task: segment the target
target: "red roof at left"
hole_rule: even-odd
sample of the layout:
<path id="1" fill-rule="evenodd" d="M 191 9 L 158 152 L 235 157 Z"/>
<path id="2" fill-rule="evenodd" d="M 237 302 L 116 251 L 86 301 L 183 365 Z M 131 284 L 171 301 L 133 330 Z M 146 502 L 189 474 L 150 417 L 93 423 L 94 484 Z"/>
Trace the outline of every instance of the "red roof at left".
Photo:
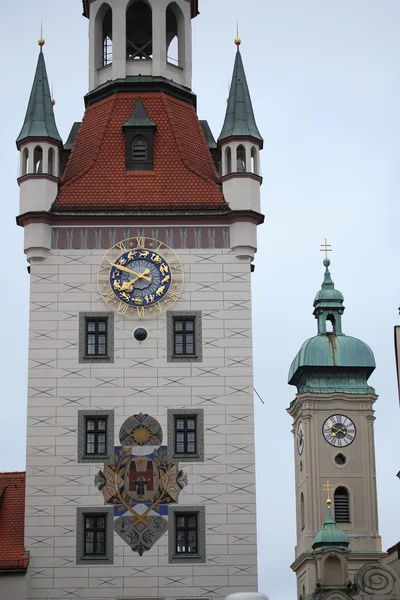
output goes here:
<path id="1" fill-rule="evenodd" d="M 0 572 L 11 571 L 26 571 L 28 566 L 29 556 L 25 551 L 24 540 L 25 496 L 25 472 L 11 472 L 9 473 L 0 473 Z"/>

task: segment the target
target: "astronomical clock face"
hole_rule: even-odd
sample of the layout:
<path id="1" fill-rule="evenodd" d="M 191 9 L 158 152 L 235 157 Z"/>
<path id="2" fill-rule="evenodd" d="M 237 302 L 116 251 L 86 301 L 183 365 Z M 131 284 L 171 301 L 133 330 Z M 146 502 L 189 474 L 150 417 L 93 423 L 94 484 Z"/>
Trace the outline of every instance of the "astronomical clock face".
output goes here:
<path id="1" fill-rule="evenodd" d="M 354 440 L 356 436 L 356 428 L 353 422 L 347 417 L 339 414 L 331 416 L 324 422 L 323 429 L 323 435 L 326 441 L 331 445 L 337 447 L 345 447 L 351 444 Z"/>
<path id="2" fill-rule="evenodd" d="M 298 451 L 300 455 L 303 453 L 304 447 L 304 425 L 302 421 L 300 421 L 297 428 L 297 445 Z"/>
<path id="3" fill-rule="evenodd" d="M 179 297 L 182 290 L 184 278 L 182 264 L 175 252 L 164 243 L 150 238 L 140 237 L 125 240 L 116 244 L 104 255 L 98 270 L 98 284 L 100 293 L 104 301 L 114 310 L 120 314 L 132 318 L 144 318 L 157 315 L 163 312 L 173 305 Z"/>

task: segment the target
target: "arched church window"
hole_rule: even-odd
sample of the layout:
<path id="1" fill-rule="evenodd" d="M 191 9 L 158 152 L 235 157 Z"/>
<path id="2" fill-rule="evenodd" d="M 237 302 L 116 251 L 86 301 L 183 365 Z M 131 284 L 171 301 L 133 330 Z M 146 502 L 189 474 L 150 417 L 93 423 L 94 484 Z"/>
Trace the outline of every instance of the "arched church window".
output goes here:
<path id="1" fill-rule="evenodd" d="M 251 172 L 254 174 L 258 174 L 258 160 L 257 149 L 253 146 L 251 150 Z"/>
<path id="2" fill-rule="evenodd" d="M 230 174 L 232 171 L 232 156 L 231 149 L 232 148 L 228 147 L 225 152 L 226 166 L 226 173 L 224 174 Z"/>
<path id="3" fill-rule="evenodd" d="M 39 174 L 43 172 L 43 151 L 41 147 L 40 146 L 36 146 L 34 150 L 34 172 L 35 174 Z"/>
<path id="4" fill-rule="evenodd" d="M 237 149 L 237 172 L 246 172 L 246 153 L 245 149 L 243 145 L 239 145 Z"/>
<path id="5" fill-rule="evenodd" d="M 133 139 L 132 144 L 132 163 L 146 163 L 148 159 L 148 149 L 147 142 L 143 136 L 138 136 Z"/>
<path id="6" fill-rule="evenodd" d="M 176 2 L 172 2 L 167 8 L 166 15 L 166 35 L 167 57 L 167 61 L 178 66 L 184 67 L 184 45 L 185 25 L 184 16 L 180 8 Z"/>
<path id="7" fill-rule="evenodd" d="M 51 175 L 55 175 L 55 153 L 53 148 L 50 148 L 48 152 L 48 173 Z"/>
<path id="8" fill-rule="evenodd" d="M 339 487 L 335 490 L 334 497 L 334 507 L 335 519 L 337 523 L 349 523 L 350 521 L 349 491 L 344 487 Z"/>
<path id="9" fill-rule="evenodd" d="M 126 56 L 127 60 L 151 60 L 153 51 L 153 38 L 152 15 L 151 7 L 143 0 L 137 0 L 130 3 L 127 9 L 126 16 Z"/>
<path id="10" fill-rule="evenodd" d="M 106 66 L 112 63 L 113 59 L 113 53 L 112 30 L 112 19 L 113 21 L 112 13 L 112 9 L 109 7 L 103 19 L 102 28 L 103 50 L 103 66 Z"/>
<path id="11" fill-rule="evenodd" d="M 27 174 L 29 172 L 28 171 L 29 152 L 27 148 L 25 148 L 22 154 L 21 161 L 21 175 L 23 176 Z"/>
<path id="12" fill-rule="evenodd" d="M 301 493 L 300 502 L 300 508 L 301 516 L 300 514 L 301 520 L 301 529 L 304 529 L 305 527 L 305 510 L 304 499 L 304 495 L 305 494 Z"/>

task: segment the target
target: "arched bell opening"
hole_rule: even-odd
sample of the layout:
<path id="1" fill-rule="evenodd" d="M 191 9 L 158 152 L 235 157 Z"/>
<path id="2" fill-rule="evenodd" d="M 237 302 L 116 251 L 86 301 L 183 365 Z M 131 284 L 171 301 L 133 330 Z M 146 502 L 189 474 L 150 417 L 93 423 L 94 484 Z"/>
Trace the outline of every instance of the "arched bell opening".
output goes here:
<path id="1" fill-rule="evenodd" d="M 338 523 L 350 523 L 350 509 L 349 492 L 347 488 L 343 487 L 339 487 L 335 490 L 334 497 L 334 507 L 335 521 Z"/>
<path id="2" fill-rule="evenodd" d="M 242 173 L 247 171 L 246 164 L 246 151 L 244 146 L 240 144 L 237 148 L 237 171 L 238 173 Z"/>
<path id="3" fill-rule="evenodd" d="M 34 160 L 33 164 L 34 168 L 34 172 L 35 174 L 39 174 L 43 173 L 43 151 L 42 147 L 38 146 L 36 146 L 34 150 Z"/>
<path id="4" fill-rule="evenodd" d="M 53 177 L 56 173 L 55 172 L 55 152 L 53 148 L 50 148 L 48 152 L 48 174 L 52 175 Z"/>
<path id="5" fill-rule="evenodd" d="M 167 62 L 183 68 L 185 63 L 185 58 L 184 54 L 185 42 L 184 38 L 185 34 L 185 23 L 184 16 L 180 8 L 176 2 L 173 2 L 168 5 L 166 12 L 166 36 L 167 58 Z"/>
<path id="6" fill-rule="evenodd" d="M 136 0 L 128 5 L 126 13 L 126 60 L 152 60 L 153 52 L 153 19 L 152 10 L 149 4 L 143 0 Z"/>
<path id="7" fill-rule="evenodd" d="M 336 320 L 334 315 L 330 314 L 326 316 L 326 332 L 329 333 L 336 333 Z"/>
<path id="8" fill-rule="evenodd" d="M 96 65 L 97 69 L 110 65 L 113 60 L 113 44 L 112 39 L 113 15 L 111 7 L 108 3 L 104 3 L 98 11 L 96 16 L 95 33 L 96 61 Z"/>
<path id="9" fill-rule="evenodd" d="M 28 174 L 28 169 L 29 169 L 28 165 L 29 159 L 29 152 L 28 148 L 25 148 L 21 156 L 21 176 Z"/>

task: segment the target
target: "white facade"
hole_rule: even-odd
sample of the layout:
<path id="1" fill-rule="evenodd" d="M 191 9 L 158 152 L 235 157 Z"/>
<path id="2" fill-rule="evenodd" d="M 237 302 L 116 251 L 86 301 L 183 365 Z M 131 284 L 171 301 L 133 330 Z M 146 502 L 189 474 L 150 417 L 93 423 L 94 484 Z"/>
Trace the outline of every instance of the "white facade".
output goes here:
<path id="1" fill-rule="evenodd" d="M 31 296 L 28 410 L 26 528 L 26 549 L 30 554 L 28 599 L 54 599 L 64 597 L 116 600 L 120 598 L 173 598 L 225 597 L 234 592 L 257 591 L 256 517 L 250 261 L 241 259 L 230 249 L 175 249 L 183 264 L 185 280 L 182 295 L 171 311 L 202 311 L 203 362 L 167 363 L 166 313 L 140 322 L 115 314 L 115 359 L 113 364 L 83 364 L 79 362 L 79 313 L 110 311 L 99 295 L 96 279 L 98 266 L 106 250 L 50 250 L 43 261 L 31 260 Z M 77 508 L 104 507 L 103 497 L 94 484 L 94 477 L 103 464 L 78 464 L 77 459 L 78 410 L 114 410 L 115 446 L 121 425 L 131 415 L 144 412 L 159 420 L 167 445 L 167 409 L 204 409 L 204 463 L 179 463 L 188 476 L 188 486 L 181 492 L 177 507 L 205 506 L 206 540 L 206 561 L 202 564 L 170 564 L 168 553 L 168 532 L 141 558 L 114 532 L 113 564 L 95 565 L 77 565 Z M 147 328 L 149 338 L 140 344 L 131 334 L 139 326 Z"/>

